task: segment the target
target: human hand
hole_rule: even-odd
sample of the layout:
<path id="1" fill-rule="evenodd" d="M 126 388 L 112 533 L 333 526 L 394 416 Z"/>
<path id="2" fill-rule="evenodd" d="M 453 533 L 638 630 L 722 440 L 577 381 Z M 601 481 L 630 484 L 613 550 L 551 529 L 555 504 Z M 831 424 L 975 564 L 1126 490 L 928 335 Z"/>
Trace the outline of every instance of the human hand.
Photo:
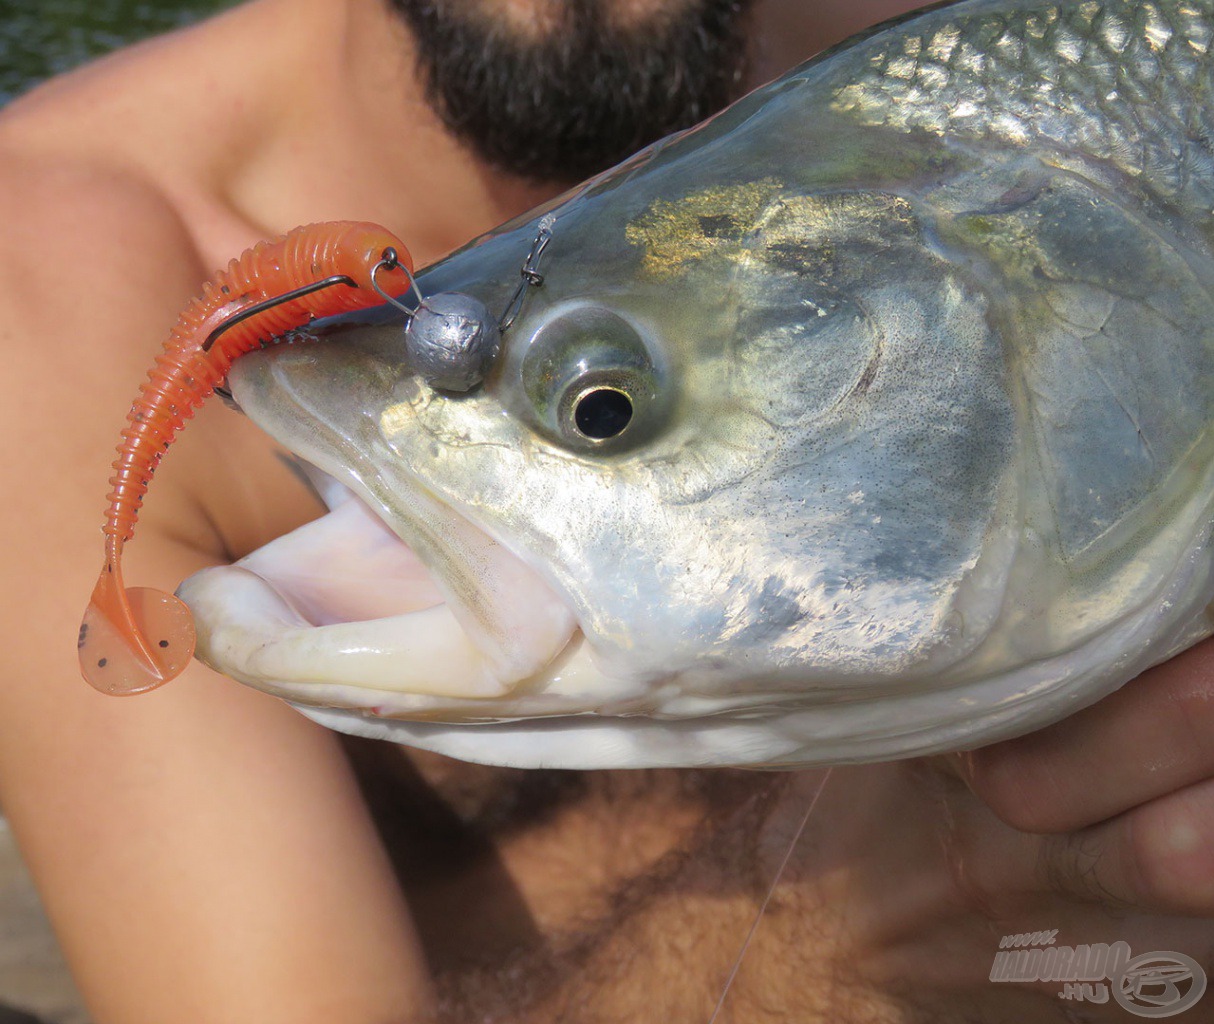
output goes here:
<path id="1" fill-rule="evenodd" d="M 1201 916 L 1214 915 L 1214 642 L 1213 638 L 1148 671 L 1102 701 L 1044 730 L 960 755 L 961 773 L 975 793 L 1006 823 L 1023 832 L 1042 834 L 1036 871 L 1043 882 L 1061 893 L 1147 911 Z"/>
<path id="2" fill-rule="evenodd" d="M 909 991 L 940 1020 L 951 1020 L 944 1008 L 973 1007 L 982 1019 L 1067 1020 L 1072 1005 L 1061 981 L 997 984 L 990 979 L 1004 936 L 1052 932 L 1058 945 L 1125 942 L 1135 954 L 1164 949 L 1195 958 L 1211 973 L 1211 919 L 1214 915 L 1214 638 L 1143 674 L 1109 697 L 1044 730 L 963 754 L 835 769 L 810 823 L 811 838 L 795 869 L 819 887 L 845 885 L 842 893 L 829 889 L 823 905 L 846 906 L 849 943 L 833 965 L 855 990 L 884 994 Z M 1111 997 L 1106 1004 L 1084 1003 L 1087 1021 L 1125 1020 L 1125 1012 Z"/>

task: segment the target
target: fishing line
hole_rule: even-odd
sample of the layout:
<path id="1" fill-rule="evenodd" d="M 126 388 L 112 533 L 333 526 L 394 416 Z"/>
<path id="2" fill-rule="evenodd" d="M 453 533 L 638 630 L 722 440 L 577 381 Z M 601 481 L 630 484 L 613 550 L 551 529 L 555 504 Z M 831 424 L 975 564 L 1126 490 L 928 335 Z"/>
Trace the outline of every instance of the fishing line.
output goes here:
<path id="1" fill-rule="evenodd" d="M 833 769 L 827 768 L 806 809 L 755 917 L 736 957 L 717 1004 L 707 1024 L 715 1024 L 720 1013 L 724 1007 L 727 995 L 737 975 L 744 957 L 787 866 Z"/>

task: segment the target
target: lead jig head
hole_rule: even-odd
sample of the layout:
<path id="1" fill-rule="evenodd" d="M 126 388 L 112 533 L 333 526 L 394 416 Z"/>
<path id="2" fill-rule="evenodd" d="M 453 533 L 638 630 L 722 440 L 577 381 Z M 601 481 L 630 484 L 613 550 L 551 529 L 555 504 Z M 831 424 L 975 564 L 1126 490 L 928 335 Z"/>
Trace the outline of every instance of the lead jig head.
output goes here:
<path id="1" fill-rule="evenodd" d="M 467 392 L 481 383 L 500 346 L 501 332 L 498 323 L 480 301 L 464 293 L 449 292 L 423 297 L 411 273 L 399 263 L 395 250 L 386 250 L 372 273 L 372 282 L 383 298 L 406 314 L 405 340 L 407 364 L 431 387 L 445 391 Z M 411 289 L 417 296 L 417 306 L 411 309 L 379 287 L 374 275 L 381 269 L 392 270 L 398 267 L 406 271 Z"/>
<path id="2" fill-rule="evenodd" d="M 404 329 L 408 365 L 431 387 L 445 391 L 466 392 L 478 385 L 484 378 L 500 347 L 501 333 L 495 319 L 478 299 L 460 292 L 443 292 L 431 296 L 421 302 Z"/>
<path id="3" fill-rule="evenodd" d="M 510 327 L 521 310 L 527 291 L 543 285 L 544 277 L 538 272 L 538 265 L 551 237 L 555 218 L 550 214 L 541 220 L 538 233 L 520 270 L 521 279 L 500 320 L 494 318 L 480 300 L 462 292 L 446 292 L 424 297 L 410 271 L 399 261 L 395 249 L 386 248 L 371 275 L 372 284 L 383 298 L 406 314 L 405 340 L 406 360 L 410 368 L 433 389 L 467 393 L 483 381 L 500 348 L 502 333 Z M 417 295 L 417 306 L 411 309 L 382 289 L 376 281 L 377 271 L 404 269 L 412 292 Z"/>

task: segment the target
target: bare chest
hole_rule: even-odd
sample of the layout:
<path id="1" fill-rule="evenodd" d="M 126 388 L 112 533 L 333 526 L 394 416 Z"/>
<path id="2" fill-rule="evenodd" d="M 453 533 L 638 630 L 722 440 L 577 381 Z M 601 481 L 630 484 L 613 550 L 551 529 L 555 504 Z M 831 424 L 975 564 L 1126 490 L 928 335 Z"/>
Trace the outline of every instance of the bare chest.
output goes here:
<path id="1" fill-rule="evenodd" d="M 355 745 L 355 758 L 407 893 L 439 990 L 444 1022 L 507 1021 L 523 1024 L 633 1020 L 707 1024 L 725 995 L 719 1021 L 817 1020 L 839 997 L 858 1007 L 861 996 L 839 992 L 836 967 L 823 953 L 847 942 L 846 925 L 813 885 L 779 885 L 750 935 L 800 821 L 807 789 L 790 776 L 735 772 L 534 773 L 482 768 L 416 755 L 401 760 L 396 748 Z M 882 1011 L 872 1021 L 895 1020 Z"/>

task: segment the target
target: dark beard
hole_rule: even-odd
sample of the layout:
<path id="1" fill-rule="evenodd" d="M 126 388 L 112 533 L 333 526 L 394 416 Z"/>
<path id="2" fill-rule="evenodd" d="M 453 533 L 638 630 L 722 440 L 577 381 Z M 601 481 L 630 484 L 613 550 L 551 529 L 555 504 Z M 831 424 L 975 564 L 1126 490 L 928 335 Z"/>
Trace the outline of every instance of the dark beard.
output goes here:
<path id="1" fill-rule="evenodd" d="M 560 26 L 528 38 L 457 0 L 389 0 L 414 33 L 427 97 L 450 131 L 490 166 L 534 182 L 571 184 L 612 166 L 655 139 L 696 123 L 737 97 L 746 59 L 743 20 L 750 0 L 690 0 L 679 9 L 625 27 L 614 23 L 602 0 L 565 0 L 560 6 Z"/>

